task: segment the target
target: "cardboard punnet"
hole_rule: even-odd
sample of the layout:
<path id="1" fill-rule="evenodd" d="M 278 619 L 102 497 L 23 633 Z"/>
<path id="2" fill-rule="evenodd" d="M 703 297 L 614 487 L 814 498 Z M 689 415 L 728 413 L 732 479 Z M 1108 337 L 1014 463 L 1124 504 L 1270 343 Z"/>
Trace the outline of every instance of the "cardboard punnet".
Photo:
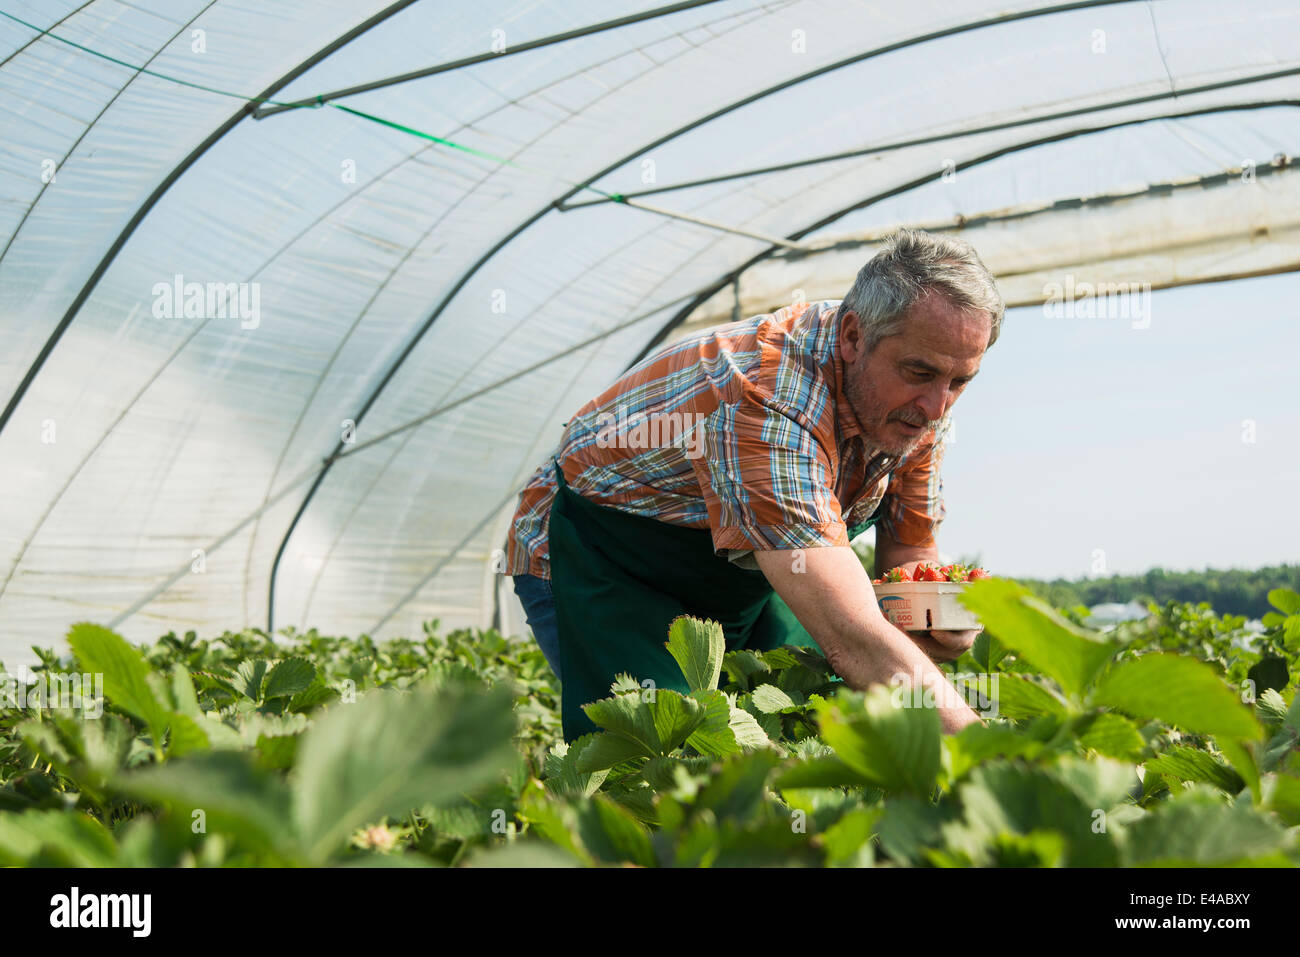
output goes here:
<path id="1" fill-rule="evenodd" d="M 957 596 L 970 583 L 962 582 L 931 582 L 905 582 L 873 584 L 875 598 L 885 618 L 904 630 L 959 630 L 982 629 L 982 625 L 974 613 L 960 603 Z"/>

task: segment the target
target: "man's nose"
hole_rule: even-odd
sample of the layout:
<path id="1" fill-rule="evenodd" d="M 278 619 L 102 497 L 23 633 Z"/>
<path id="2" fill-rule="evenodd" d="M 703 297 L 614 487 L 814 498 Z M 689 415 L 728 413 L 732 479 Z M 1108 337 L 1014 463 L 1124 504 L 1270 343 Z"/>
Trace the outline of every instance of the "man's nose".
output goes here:
<path id="1" fill-rule="evenodd" d="M 937 383 L 918 398 L 918 404 L 931 422 L 943 417 L 949 404 L 949 394 L 946 384 Z"/>

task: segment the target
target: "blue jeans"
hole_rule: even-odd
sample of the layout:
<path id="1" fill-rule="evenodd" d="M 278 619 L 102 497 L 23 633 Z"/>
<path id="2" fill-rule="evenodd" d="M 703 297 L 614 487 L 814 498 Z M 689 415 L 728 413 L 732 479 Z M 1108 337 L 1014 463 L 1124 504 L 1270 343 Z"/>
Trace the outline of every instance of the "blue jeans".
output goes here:
<path id="1" fill-rule="evenodd" d="M 558 679 L 562 680 L 560 665 L 559 642 L 555 606 L 550 580 L 526 574 L 513 576 L 513 587 L 523 606 L 528 623 L 539 646 Z"/>

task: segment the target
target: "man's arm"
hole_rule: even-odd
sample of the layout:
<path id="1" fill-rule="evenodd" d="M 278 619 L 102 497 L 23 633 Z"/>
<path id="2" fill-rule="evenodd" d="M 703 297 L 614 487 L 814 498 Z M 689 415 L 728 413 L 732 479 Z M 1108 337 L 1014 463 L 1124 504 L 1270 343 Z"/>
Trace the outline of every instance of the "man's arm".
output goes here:
<path id="1" fill-rule="evenodd" d="M 942 729 L 951 734 L 980 719 L 916 642 L 884 618 L 876 604 L 869 579 L 855 553 L 848 546 L 805 548 L 797 566 L 794 552 L 786 550 L 761 550 L 753 553 L 766 578 L 823 650 L 832 668 L 851 688 L 864 689 L 873 684 L 889 684 L 897 675 L 935 690 Z"/>

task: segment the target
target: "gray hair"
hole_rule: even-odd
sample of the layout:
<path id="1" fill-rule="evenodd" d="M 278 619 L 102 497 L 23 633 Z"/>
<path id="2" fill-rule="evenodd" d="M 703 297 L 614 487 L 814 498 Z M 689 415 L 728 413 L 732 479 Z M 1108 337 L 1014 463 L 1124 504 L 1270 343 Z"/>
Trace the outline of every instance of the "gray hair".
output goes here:
<path id="1" fill-rule="evenodd" d="M 885 244 L 859 271 L 852 287 L 841 303 L 836 318 L 838 323 L 849 310 L 857 314 L 868 354 L 884 338 L 902 333 L 906 322 L 904 315 L 927 289 L 935 288 L 956 306 L 988 313 L 992 320 L 988 348 L 998 339 L 1005 305 L 992 276 L 970 244 L 963 240 L 910 229 L 902 229 L 889 236 Z"/>

